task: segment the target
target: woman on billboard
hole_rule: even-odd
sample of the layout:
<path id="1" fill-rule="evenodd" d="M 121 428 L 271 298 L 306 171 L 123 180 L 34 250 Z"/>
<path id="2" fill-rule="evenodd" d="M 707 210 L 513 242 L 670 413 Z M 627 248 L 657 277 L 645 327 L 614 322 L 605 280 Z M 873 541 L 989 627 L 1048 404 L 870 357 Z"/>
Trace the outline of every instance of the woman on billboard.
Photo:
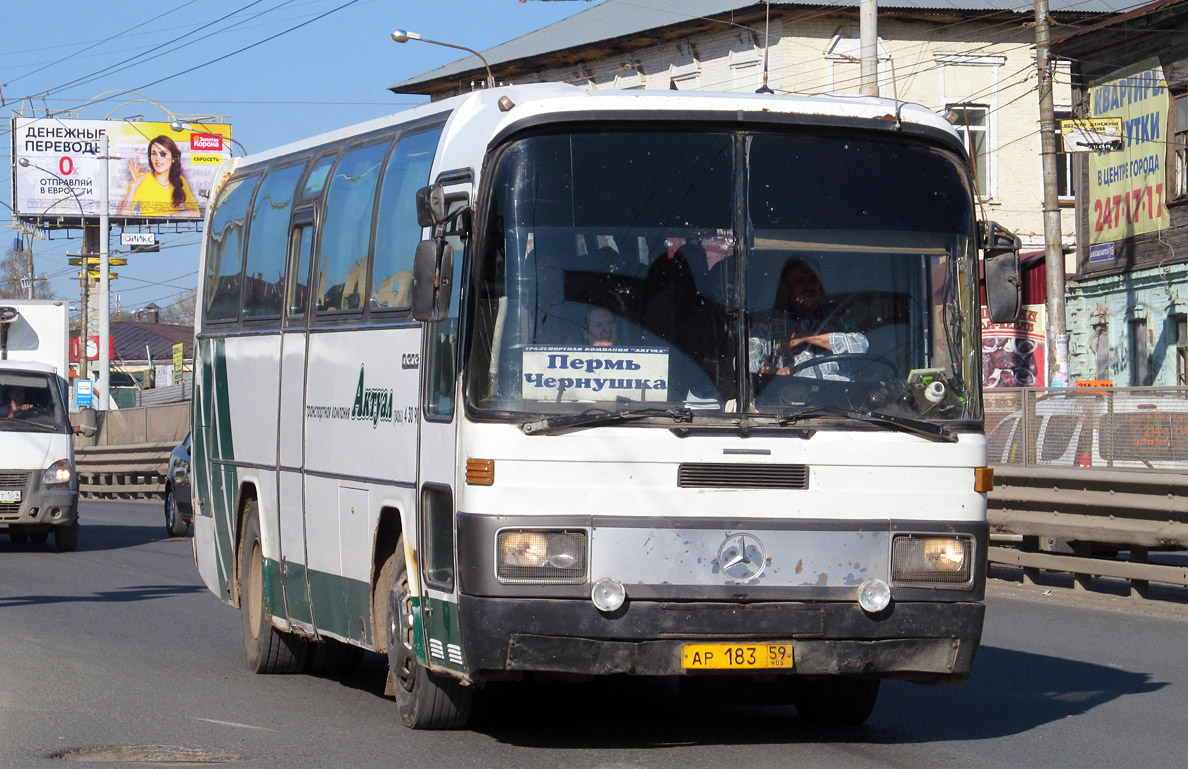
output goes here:
<path id="1" fill-rule="evenodd" d="M 149 142 L 148 149 L 148 167 L 135 159 L 130 159 L 128 167 L 131 178 L 127 191 L 119 209 L 119 216 L 131 216 L 137 213 L 142 216 L 199 216 L 199 210 L 194 196 L 182 172 L 181 153 L 176 143 L 168 136 L 160 135 Z"/>

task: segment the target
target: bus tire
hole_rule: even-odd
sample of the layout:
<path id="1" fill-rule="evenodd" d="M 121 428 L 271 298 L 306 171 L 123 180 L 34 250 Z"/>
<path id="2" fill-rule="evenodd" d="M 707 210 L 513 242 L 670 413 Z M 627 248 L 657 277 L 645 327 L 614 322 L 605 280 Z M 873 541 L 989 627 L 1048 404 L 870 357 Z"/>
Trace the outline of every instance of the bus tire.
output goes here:
<path id="1" fill-rule="evenodd" d="M 310 643 L 307 658 L 307 672 L 320 676 L 340 676 L 354 673 L 361 667 L 363 659 L 363 648 L 332 639 L 327 639 L 320 642 Z"/>
<path id="2" fill-rule="evenodd" d="M 272 626 L 264 606 L 264 569 L 257 501 L 251 500 L 245 510 L 239 561 L 241 624 L 248 666 L 254 672 L 264 674 L 297 672 L 304 669 L 307 643 L 296 635 L 283 632 Z"/>
<path id="3" fill-rule="evenodd" d="M 455 729 L 464 727 L 469 719 L 474 697 L 474 689 L 465 686 L 458 680 L 431 672 L 418 662 L 416 655 L 411 614 L 411 597 L 402 537 L 384 568 L 392 570 L 393 576 L 387 602 L 387 650 L 396 702 L 403 724 L 414 729 Z"/>
<path id="4" fill-rule="evenodd" d="M 861 725 L 871 716 L 876 703 L 881 680 L 833 677 L 822 679 L 804 679 L 796 682 L 793 698 L 799 717 L 806 723 L 824 725 Z"/>
<path id="5" fill-rule="evenodd" d="M 76 521 L 71 524 L 53 527 L 56 552 L 61 553 L 70 552 L 74 552 L 77 548 L 79 532 L 79 523 Z"/>

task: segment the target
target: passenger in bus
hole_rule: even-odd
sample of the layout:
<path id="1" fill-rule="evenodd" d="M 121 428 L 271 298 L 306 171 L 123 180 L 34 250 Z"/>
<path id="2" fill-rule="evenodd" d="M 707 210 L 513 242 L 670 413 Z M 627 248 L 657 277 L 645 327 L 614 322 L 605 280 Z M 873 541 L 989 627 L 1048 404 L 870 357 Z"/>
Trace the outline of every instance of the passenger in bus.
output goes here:
<path id="1" fill-rule="evenodd" d="M 749 367 L 752 374 L 784 376 L 790 374 L 821 379 L 847 381 L 851 379 L 850 368 L 844 361 L 827 361 L 817 365 L 806 365 L 793 371 L 794 367 L 820 357 L 866 352 L 869 348 L 868 337 L 856 330 L 847 313 L 827 312 L 822 303 L 825 293 L 823 285 L 815 269 L 804 260 L 793 256 L 786 261 L 781 271 L 770 316 L 752 326 L 749 342 Z"/>
<path id="2" fill-rule="evenodd" d="M 126 193 L 120 205 L 119 215 L 128 217 L 138 212 L 142 216 L 199 216 L 199 210 L 194 196 L 182 172 L 181 153 L 176 143 L 168 136 L 160 135 L 150 141 L 147 149 L 148 167 L 134 158 L 127 163 L 130 177 Z"/>

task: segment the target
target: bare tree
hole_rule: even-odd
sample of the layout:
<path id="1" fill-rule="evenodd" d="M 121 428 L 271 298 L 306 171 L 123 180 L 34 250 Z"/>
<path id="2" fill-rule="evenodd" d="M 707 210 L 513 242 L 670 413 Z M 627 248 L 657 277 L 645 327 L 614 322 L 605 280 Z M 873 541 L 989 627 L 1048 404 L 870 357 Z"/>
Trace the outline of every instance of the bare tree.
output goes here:
<path id="1" fill-rule="evenodd" d="M 162 308 L 160 314 L 161 323 L 180 325 L 193 325 L 195 317 L 196 295 L 197 288 L 181 292 L 175 296 L 173 302 Z"/>
<path id="2" fill-rule="evenodd" d="M 28 278 L 28 251 L 17 251 L 10 248 L 0 260 L 0 297 L 9 298 L 25 298 L 27 294 L 27 288 L 23 287 L 21 281 Z M 42 276 L 34 278 L 33 293 L 33 298 L 40 299 L 52 299 L 56 297 L 47 280 Z"/>

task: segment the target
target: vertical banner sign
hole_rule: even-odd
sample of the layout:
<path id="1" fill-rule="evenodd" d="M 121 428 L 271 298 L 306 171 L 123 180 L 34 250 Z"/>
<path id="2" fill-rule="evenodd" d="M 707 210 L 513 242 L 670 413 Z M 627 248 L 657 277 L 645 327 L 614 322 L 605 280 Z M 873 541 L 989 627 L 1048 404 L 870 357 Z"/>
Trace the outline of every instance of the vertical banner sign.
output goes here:
<path id="1" fill-rule="evenodd" d="M 1019 321 L 1007 324 L 990 323 L 987 309 L 983 307 L 981 313 L 983 377 L 984 388 L 1009 387 L 1045 387 L 1047 382 L 1047 359 L 1045 333 L 1046 327 L 1046 304 L 1025 305 Z"/>
<path id="2" fill-rule="evenodd" d="M 1165 183 L 1168 139 L 1167 132 L 1170 100 L 1162 68 L 1158 59 L 1152 58 L 1114 73 L 1090 86 L 1092 118 L 1121 117 L 1125 146 L 1121 152 L 1092 153 L 1089 157 L 1089 208 L 1090 242 L 1094 244 L 1115 241 L 1135 235 L 1157 231 L 1168 226 Z"/>
<path id="3" fill-rule="evenodd" d="M 184 365 L 184 348 L 183 343 L 177 343 L 172 346 L 173 366 L 172 372 L 173 376 L 173 384 L 177 385 L 182 383 L 182 377 Z"/>

